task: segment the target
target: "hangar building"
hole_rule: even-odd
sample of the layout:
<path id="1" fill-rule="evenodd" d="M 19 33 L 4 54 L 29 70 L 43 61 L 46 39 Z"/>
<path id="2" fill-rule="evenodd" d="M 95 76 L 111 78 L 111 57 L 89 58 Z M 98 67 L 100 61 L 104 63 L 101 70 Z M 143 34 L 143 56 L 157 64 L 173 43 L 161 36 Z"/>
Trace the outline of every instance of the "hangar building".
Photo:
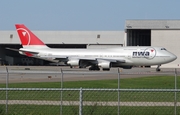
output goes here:
<path id="1" fill-rule="evenodd" d="M 178 58 L 180 55 L 178 53 L 180 49 L 179 48 L 178 38 L 180 38 L 180 20 L 126 20 L 125 24 L 125 28 L 124 31 L 33 31 L 40 39 L 50 47 L 55 48 L 104 48 L 111 47 L 134 46 L 160 46 L 164 47 L 175 54 L 176 54 Z M 49 62 L 20 55 L 18 52 L 16 52 L 5 49 L 7 47 L 13 48 L 17 48 L 17 49 L 21 47 L 20 41 L 16 31 L 15 30 L 13 31 L 0 31 L 0 64 L 17 65 L 48 65 Z M 179 67 L 180 62 L 179 64 L 180 59 L 179 58 L 173 62 L 166 65 L 162 65 L 165 67 Z"/>

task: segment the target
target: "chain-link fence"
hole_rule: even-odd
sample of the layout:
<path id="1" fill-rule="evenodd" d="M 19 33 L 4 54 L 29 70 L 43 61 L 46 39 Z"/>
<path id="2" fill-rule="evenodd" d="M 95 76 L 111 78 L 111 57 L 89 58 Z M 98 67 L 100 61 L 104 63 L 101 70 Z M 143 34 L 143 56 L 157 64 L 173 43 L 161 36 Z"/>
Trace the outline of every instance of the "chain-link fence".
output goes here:
<path id="1" fill-rule="evenodd" d="M 180 90 L 168 89 L 119 89 L 121 90 L 115 89 L 69 89 L 42 88 L 0 88 L 0 93 L 1 97 L 0 104 L 0 113 L 4 115 L 7 111 L 7 114 L 14 115 L 36 114 L 37 115 L 78 115 L 78 114 L 83 115 L 130 115 L 130 114 L 137 115 L 174 115 L 177 111 L 177 115 L 180 114 L 179 107 L 180 106 L 179 99 Z M 7 90 L 8 92 L 8 98 L 5 97 Z M 175 99 L 175 93 L 177 93 L 177 99 Z M 117 96 L 120 92 L 119 97 Z M 60 96 L 62 92 L 62 97 Z"/>
<path id="2" fill-rule="evenodd" d="M 59 88 L 31 88 L 21 88 L 15 86 L 16 84 L 11 85 L 10 81 L 12 76 L 16 73 L 21 76 L 25 74 L 19 71 L 15 72 L 9 72 L 7 68 L 7 73 L 3 75 L 5 75 L 6 83 L 3 88 L 0 88 L 0 115 L 61 115 L 180 115 L 180 89 L 178 89 L 177 72 L 171 73 L 173 75 L 172 78 L 174 83 L 174 87 L 166 89 L 152 88 L 154 89 L 138 88 L 121 88 L 121 83 L 120 77 L 121 73 L 119 70 L 115 73 L 114 73 L 117 77 L 117 88 L 66 88 L 66 84 L 64 84 L 65 77 L 65 73 L 61 70 L 60 72 L 55 72 L 55 77 L 59 77 Z M 21 85 L 28 85 L 28 81 Z M 37 72 L 26 72 L 27 73 L 32 74 Z M 51 78 L 50 75 L 47 75 L 49 80 Z M 47 71 L 43 74 L 49 73 L 51 72 Z M 68 75 L 74 74 L 69 72 Z M 97 74 L 93 73 L 93 76 Z M 79 75 L 81 73 L 76 73 Z M 84 78 L 85 73 L 83 73 Z M 163 85 L 168 85 L 167 83 Z M 104 73 L 108 74 L 109 72 Z"/>

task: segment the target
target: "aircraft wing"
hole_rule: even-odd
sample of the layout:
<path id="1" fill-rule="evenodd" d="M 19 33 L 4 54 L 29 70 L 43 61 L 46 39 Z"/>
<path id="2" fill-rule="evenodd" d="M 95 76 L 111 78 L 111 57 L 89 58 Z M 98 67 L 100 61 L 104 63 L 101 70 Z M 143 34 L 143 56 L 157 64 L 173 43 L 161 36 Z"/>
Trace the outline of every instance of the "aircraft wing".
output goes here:
<path id="1" fill-rule="evenodd" d="M 72 57 L 65 57 L 71 60 L 72 59 L 77 59 L 75 60 L 79 59 L 77 60 L 91 61 L 97 61 L 99 60 L 104 61 L 102 60 L 106 61 L 113 62 L 121 63 L 125 63 L 125 60 L 123 59 L 117 59 L 119 60 L 115 59 L 103 58 L 98 58 L 84 57 L 80 57 L 76 58 Z"/>
<path id="2" fill-rule="evenodd" d="M 46 55 L 48 56 L 42 55 L 44 56 L 40 56 L 38 57 L 45 58 L 52 58 L 57 60 L 61 60 L 66 59 L 67 61 L 68 57 L 64 56 L 56 56 L 52 55 L 54 56 L 50 55 Z"/>
<path id="3" fill-rule="evenodd" d="M 96 59 L 98 60 L 102 60 L 111 62 L 118 63 L 124 63 L 127 62 L 123 59 L 117 59 L 119 60 L 115 59 L 111 59 L 101 58 Z"/>
<path id="4" fill-rule="evenodd" d="M 85 57 L 79 57 L 75 58 L 71 57 L 72 58 L 68 58 L 67 64 L 71 64 L 69 65 L 74 66 L 79 65 L 80 68 L 84 68 L 88 66 L 96 65 L 100 65 L 100 66 L 105 68 L 109 68 L 111 62 L 112 63 L 118 63 L 116 64 L 120 63 L 124 63 L 127 62 L 123 59 L 116 60 L 116 59 L 101 58 L 97 58 Z"/>
<path id="5" fill-rule="evenodd" d="M 96 58 L 86 57 L 82 57 L 74 58 L 72 57 L 67 59 L 70 61 L 78 61 L 78 60 L 82 62 L 83 66 L 87 67 L 87 66 L 101 63 L 112 63 L 110 62 L 115 63 L 123 63 L 127 62 L 123 59 L 117 59 L 119 60 L 115 59 L 103 58 Z"/>

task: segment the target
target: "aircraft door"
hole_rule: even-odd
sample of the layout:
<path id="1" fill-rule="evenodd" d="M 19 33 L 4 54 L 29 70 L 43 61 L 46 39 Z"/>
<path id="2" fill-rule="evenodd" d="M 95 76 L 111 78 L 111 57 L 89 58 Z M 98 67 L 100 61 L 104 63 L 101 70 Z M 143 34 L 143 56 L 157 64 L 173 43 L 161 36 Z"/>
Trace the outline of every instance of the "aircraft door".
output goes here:
<path id="1" fill-rule="evenodd" d="M 127 59 L 131 59 L 132 55 L 131 57 L 131 54 L 127 54 L 126 57 Z"/>
<path id="2" fill-rule="evenodd" d="M 131 55 L 129 53 L 128 55 L 128 59 L 131 59 Z"/>

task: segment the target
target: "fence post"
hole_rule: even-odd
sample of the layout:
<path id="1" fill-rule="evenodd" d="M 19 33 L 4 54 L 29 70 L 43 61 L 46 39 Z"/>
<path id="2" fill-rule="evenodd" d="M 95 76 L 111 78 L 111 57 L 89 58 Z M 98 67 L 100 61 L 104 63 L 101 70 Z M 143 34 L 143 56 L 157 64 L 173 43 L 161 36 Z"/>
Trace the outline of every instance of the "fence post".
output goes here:
<path id="1" fill-rule="evenodd" d="M 83 109 L 82 111 L 83 103 L 83 91 L 81 86 L 79 94 L 79 115 L 82 115 Z"/>
<path id="2" fill-rule="evenodd" d="M 176 93 L 177 87 L 177 71 L 175 67 L 175 88 L 174 86 L 175 90 L 174 94 L 175 92 L 174 103 L 174 115 L 176 115 L 177 111 L 177 91 Z"/>
<path id="3" fill-rule="evenodd" d="M 6 114 L 8 114 L 8 90 L 9 78 L 9 74 L 7 66 L 6 69 L 7 73 L 6 82 Z"/>
<path id="4" fill-rule="evenodd" d="M 62 100 L 63 96 L 63 72 L 61 67 L 61 98 L 60 96 L 61 104 L 60 111 L 60 115 L 64 115 L 62 113 L 63 109 L 62 111 L 63 102 L 63 98 Z"/>
<path id="5" fill-rule="evenodd" d="M 118 115 L 120 115 L 120 71 L 118 67 Z"/>

